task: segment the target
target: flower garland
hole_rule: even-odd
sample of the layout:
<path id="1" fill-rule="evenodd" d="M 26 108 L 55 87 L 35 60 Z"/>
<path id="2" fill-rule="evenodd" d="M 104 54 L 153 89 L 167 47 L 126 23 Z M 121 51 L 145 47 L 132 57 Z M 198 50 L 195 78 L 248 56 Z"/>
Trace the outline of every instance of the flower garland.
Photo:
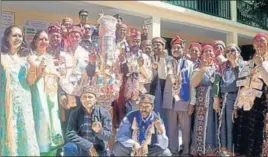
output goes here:
<path id="1" fill-rule="evenodd" d="M 142 146 L 146 147 L 146 149 L 145 154 L 142 154 L 143 156 L 147 155 L 148 151 L 148 145 L 151 144 L 152 136 L 154 134 L 155 134 L 154 122 L 147 128 L 146 133 L 145 141 L 144 139 L 142 142 Z M 132 123 L 132 127 L 131 127 L 133 131 L 132 134 L 132 140 L 138 143 L 138 139 L 139 133 L 140 132 L 139 127 L 135 116 L 134 119 Z M 141 155 L 136 153 L 137 150 L 133 149 L 131 153 L 131 156 L 136 156 Z"/>

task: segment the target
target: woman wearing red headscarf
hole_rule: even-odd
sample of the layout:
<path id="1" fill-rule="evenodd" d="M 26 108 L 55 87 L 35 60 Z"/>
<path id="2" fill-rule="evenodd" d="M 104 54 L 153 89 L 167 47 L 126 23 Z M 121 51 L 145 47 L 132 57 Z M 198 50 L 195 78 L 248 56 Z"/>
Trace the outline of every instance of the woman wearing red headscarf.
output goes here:
<path id="1" fill-rule="evenodd" d="M 218 120 L 217 115 L 213 109 L 213 94 L 212 89 L 215 82 L 216 68 L 213 61 L 214 57 L 214 48 L 210 45 L 205 45 L 202 47 L 201 58 L 201 67 L 194 70 L 193 76 L 191 80 L 191 86 L 195 87 L 196 89 L 195 119 L 194 124 L 194 130 L 192 139 L 191 154 L 194 155 L 215 155 L 218 151 L 217 130 L 217 124 Z"/>
<path id="2" fill-rule="evenodd" d="M 234 131 L 235 131 L 234 139 L 235 151 L 238 155 L 253 156 L 261 156 L 262 150 L 262 144 L 263 146 L 263 156 L 267 155 L 267 126 L 268 128 L 267 121 L 264 122 L 265 117 L 268 117 L 267 111 L 268 107 L 266 101 L 267 97 L 266 96 L 267 91 L 265 90 L 268 84 L 268 35 L 264 33 L 260 33 L 255 36 L 253 41 L 253 45 L 256 51 L 252 60 L 248 62 L 248 63 L 237 76 L 238 76 L 238 80 L 236 83 L 239 88 L 239 90 L 234 109 L 233 114 L 235 121 Z M 266 137 L 264 138 L 263 131 L 265 125 L 266 131 L 265 130 Z"/>

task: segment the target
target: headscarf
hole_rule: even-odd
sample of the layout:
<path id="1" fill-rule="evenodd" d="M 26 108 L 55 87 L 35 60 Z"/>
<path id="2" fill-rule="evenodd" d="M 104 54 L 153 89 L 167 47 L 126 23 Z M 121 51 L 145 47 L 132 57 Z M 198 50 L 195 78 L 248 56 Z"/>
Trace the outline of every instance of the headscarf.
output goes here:
<path id="1" fill-rule="evenodd" d="M 226 47 L 225 43 L 221 40 L 214 40 L 212 43 L 213 47 L 217 47 L 215 46 L 219 45 L 223 46 L 224 50 Z"/>
<path id="2" fill-rule="evenodd" d="M 210 48 L 214 50 L 213 46 L 209 44 L 204 44 L 202 47 L 202 51 L 201 51 L 203 54 L 203 51 Z"/>
<path id="3" fill-rule="evenodd" d="M 234 47 L 240 54 L 241 52 L 241 50 L 239 46 L 233 43 L 231 43 L 227 45 L 226 50 L 227 50 L 232 47 Z"/>
<path id="4" fill-rule="evenodd" d="M 266 39 L 268 42 L 268 34 L 264 33 L 259 33 L 257 34 L 256 34 L 253 40 L 253 41 L 257 40 L 257 39 L 262 37 Z"/>

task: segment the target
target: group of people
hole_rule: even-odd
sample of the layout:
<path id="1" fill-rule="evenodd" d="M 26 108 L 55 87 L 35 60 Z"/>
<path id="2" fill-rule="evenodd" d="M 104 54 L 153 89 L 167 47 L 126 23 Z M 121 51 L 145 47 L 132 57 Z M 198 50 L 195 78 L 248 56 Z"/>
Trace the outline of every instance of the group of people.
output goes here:
<path id="1" fill-rule="evenodd" d="M 171 53 L 165 50 L 166 40 L 160 37 L 148 38 L 147 28 L 143 26 L 141 31 L 134 29 L 129 30 L 122 17 L 118 14 L 114 16 L 100 14 L 99 26 L 94 26 L 87 23 L 88 11 L 80 10 L 79 15 L 80 23 L 75 25 L 70 17 L 64 18 L 61 23 L 50 25 L 47 30 L 38 31 L 35 35 L 31 44 L 26 44 L 22 30 L 19 26 L 13 25 L 5 29 L 1 45 L 0 84 L 0 156 L 56 156 L 61 149 L 64 156 L 108 156 L 108 149 L 116 156 L 145 156 L 198 155 L 215 156 L 221 155 L 228 156 L 238 155 L 255 156 L 268 156 L 268 63 L 266 59 L 268 55 L 268 34 L 258 33 L 253 40 L 253 45 L 256 52 L 250 61 L 244 61 L 240 54 L 241 50 L 238 45 L 231 43 L 226 46 L 223 41 L 215 40 L 210 44 L 194 42 L 186 46 L 186 41 L 176 34 L 171 42 Z M 112 101 L 103 105 L 103 100 L 110 91 L 116 93 L 108 100 Z M 106 80 L 110 90 L 105 90 L 101 88 Z M 182 144 L 180 145 L 178 139 L 180 129 L 182 133 Z"/>

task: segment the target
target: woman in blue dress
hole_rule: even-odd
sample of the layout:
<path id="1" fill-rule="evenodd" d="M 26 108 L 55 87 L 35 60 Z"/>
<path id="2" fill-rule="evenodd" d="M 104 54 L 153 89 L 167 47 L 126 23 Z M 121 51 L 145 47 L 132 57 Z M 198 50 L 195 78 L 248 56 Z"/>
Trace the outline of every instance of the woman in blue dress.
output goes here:
<path id="1" fill-rule="evenodd" d="M 243 63 L 242 57 L 240 55 L 241 51 L 239 47 L 235 44 L 229 44 L 226 49 L 226 53 L 225 53 L 228 60 L 226 64 L 226 68 L 221 70 L 223 70 L 223 71 L 221 79 L 220 88 L 220 92 L 223 99 L 223 101 L 220 114 L 219 121 L 218 135 L 220 140 L 220 148 L 223 154 L 233 156 L 233 127 L 232 112 L 234 108 L 235 101 L 237 96 L 238 88 L 236 84 L 237 77 L 235 75 L 242 69 Z"/>
<path id="2" fill-rule="evenodd" d="M 191 86 L 196 88 L 196 97 L 195 114 L 194 129 L 192 137 L 192 141 L 191 152 L 192 155 L 211 155 L 215 156 L 218 152 L 218 142 L 216 132 L 217 134 L 217 128 L 218 118 L 217 113 L 213 110 L 214 96 L 217 91 L 213 91 L 214 84 L 220 82 L 214 80 L 217 74 L 215 65 L 213 61 L 214 59 L 214 51 L 212 45 L 203 45 L 201 53 L 201 67 L 194 70 L 193 76 L 191 80 Z"/>

